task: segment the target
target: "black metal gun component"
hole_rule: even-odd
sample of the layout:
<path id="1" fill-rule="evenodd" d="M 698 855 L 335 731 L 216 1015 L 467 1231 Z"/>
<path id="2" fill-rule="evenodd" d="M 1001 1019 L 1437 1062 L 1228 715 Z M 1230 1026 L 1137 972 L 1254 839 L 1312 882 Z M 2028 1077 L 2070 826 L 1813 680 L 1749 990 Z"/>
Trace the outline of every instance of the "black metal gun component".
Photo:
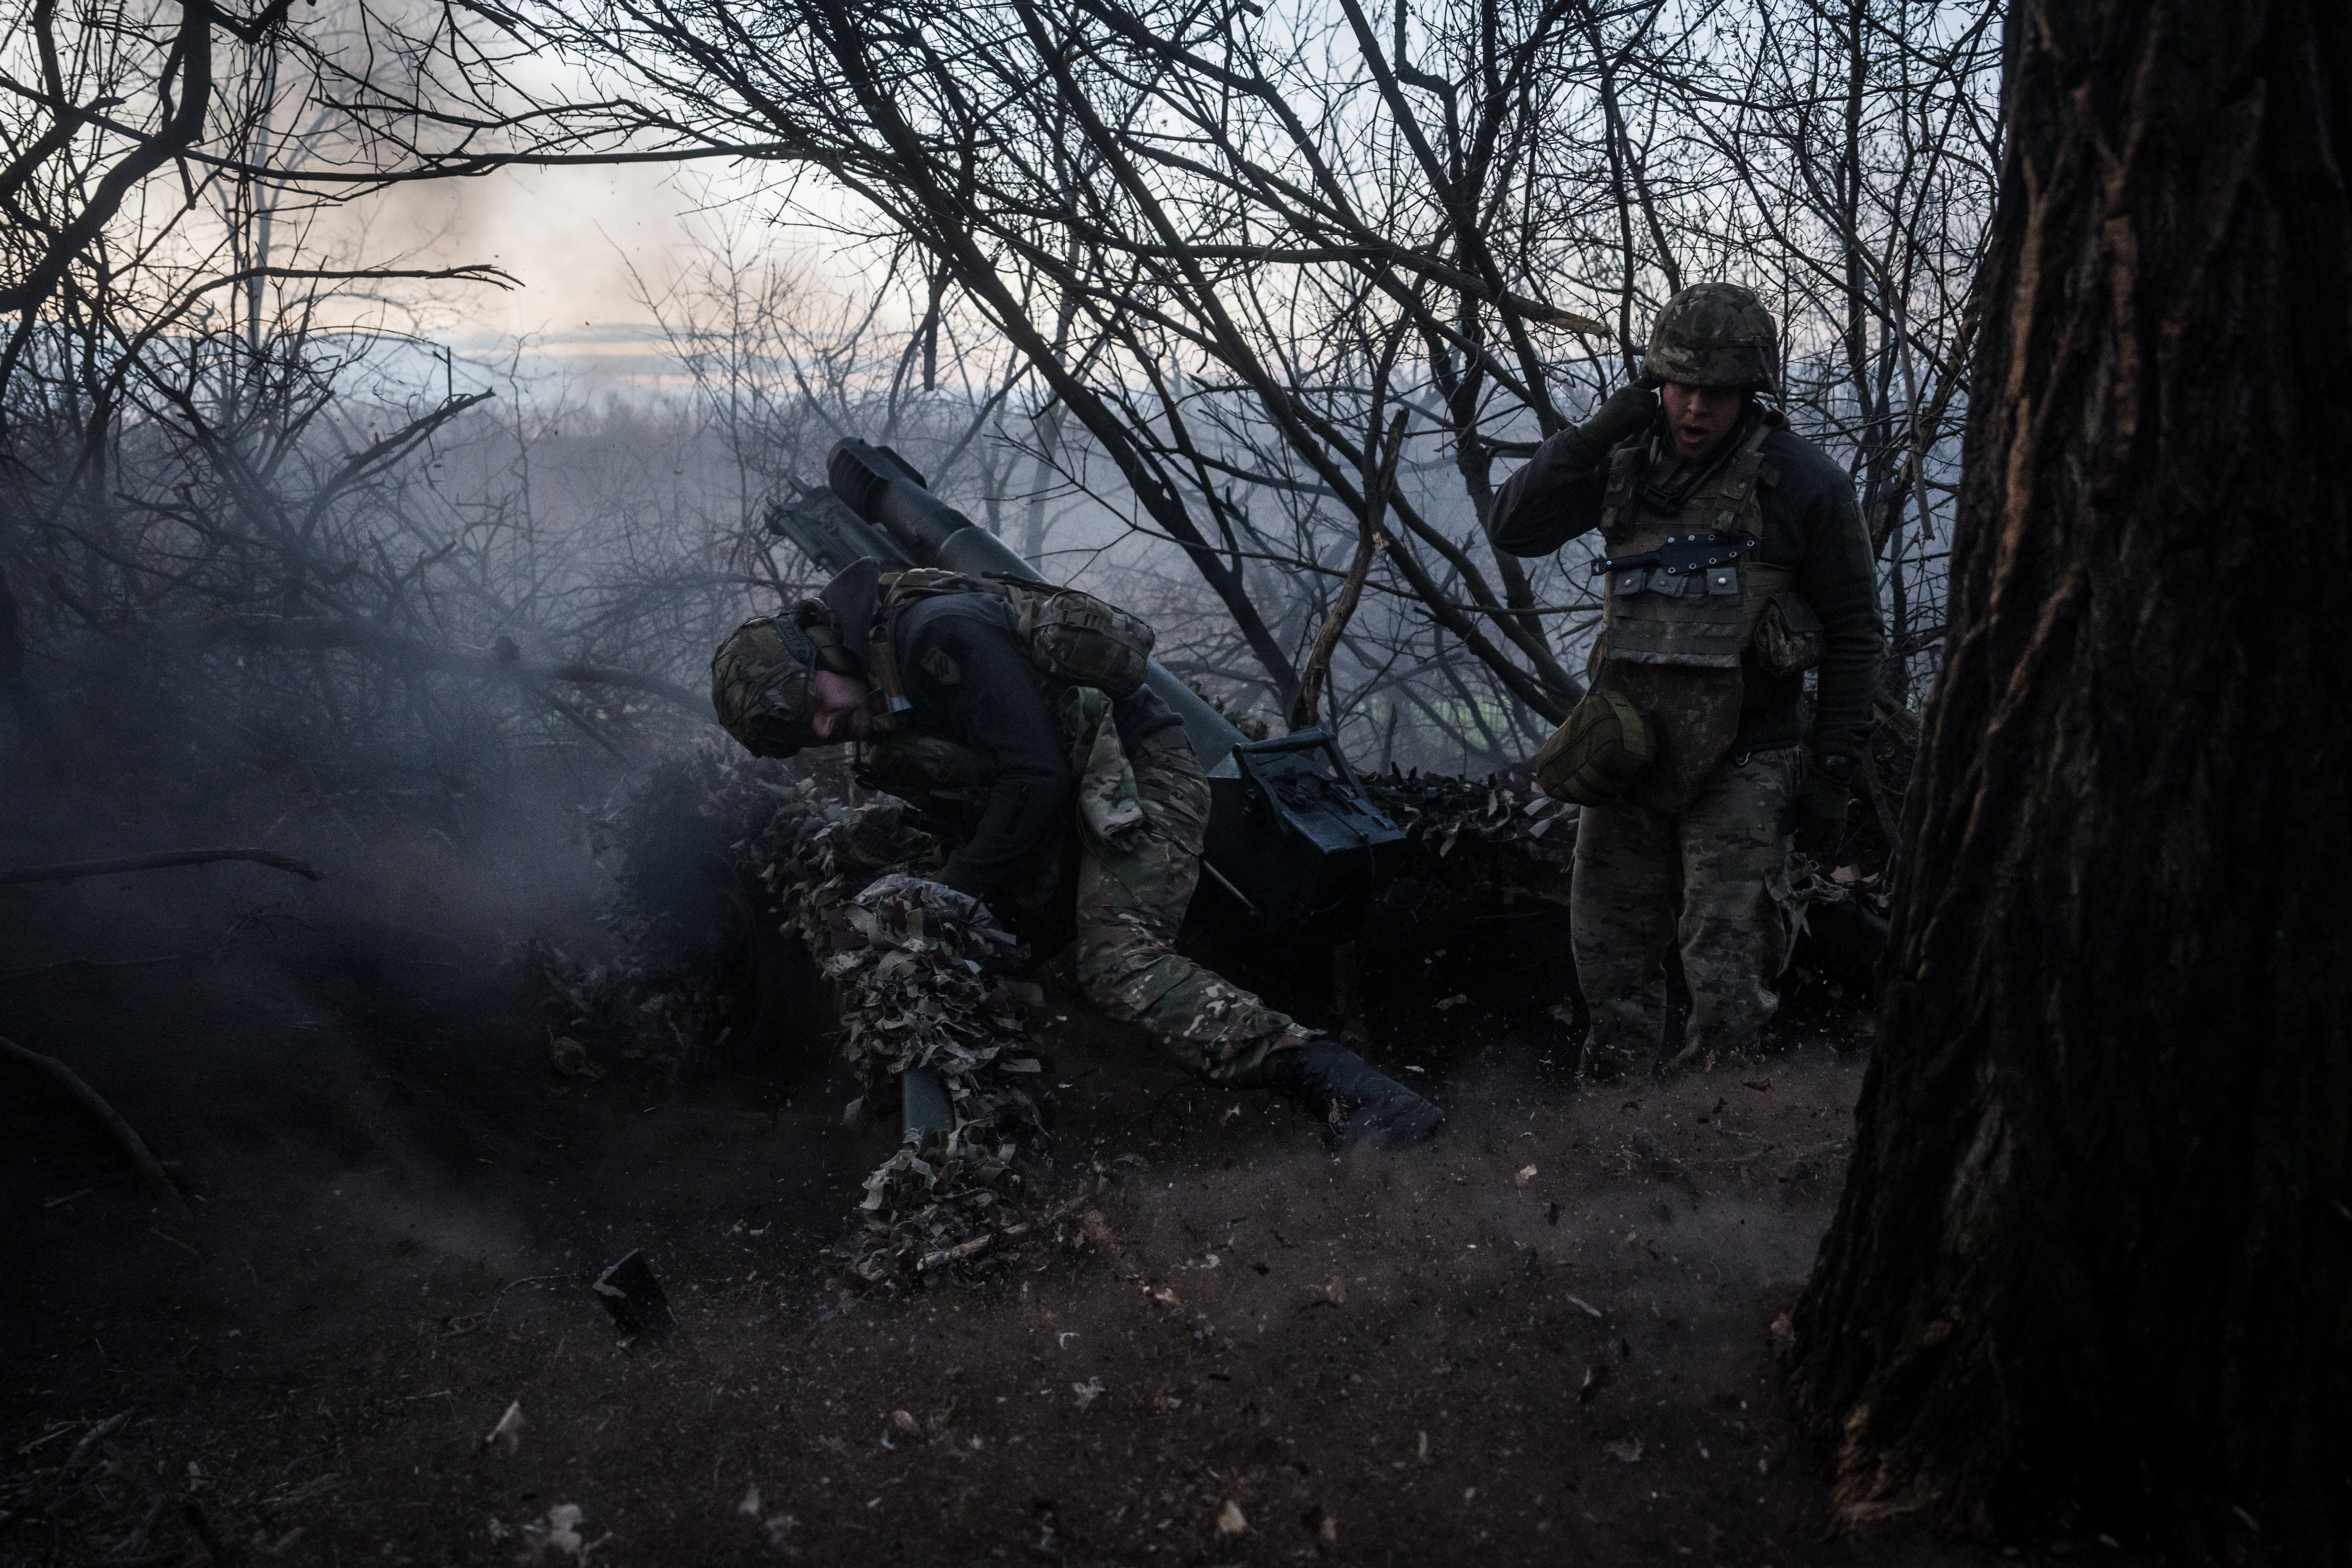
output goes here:
<path id="1" fill-rule="evenodd" d="M 1264 928 L 1276 934 L 1299 930 L 1378 890 L 1382 847 L 1401 842 L 1403 836 L 1369 800 L 1329 732 L 1317 727 L 1261 742 L 1241 742 L 1230 751 L 1231 767 L 1212 774 L 1212 807 L 1205 857 L 1232 891 L 1242 898 Z"/>
<path id="2" fill-rule="evenodd" d="M 1730 563 L 1757 545 L 1754 536 L 1710 533 L 1668 537 L 1659 548 L 1624 558 L 1594 560 L 1590 568 L 1591 575 L 1598 576 L 1616 572 L 1643 568 L 1659 568 L 1671 576 L 1689 574 Z"/>
<path id="3" fill-rule="evenodd" d="M 857 559 L 870 557 L 881 563 L 885 571 L 906 570 L 916 563 L 891 539 L 858 516 L 831 489 L 820 489 L 795 501 L 770 500 L 764 514 L 769 531 L 788 540 L 827 572 L 837 572 Z"/>

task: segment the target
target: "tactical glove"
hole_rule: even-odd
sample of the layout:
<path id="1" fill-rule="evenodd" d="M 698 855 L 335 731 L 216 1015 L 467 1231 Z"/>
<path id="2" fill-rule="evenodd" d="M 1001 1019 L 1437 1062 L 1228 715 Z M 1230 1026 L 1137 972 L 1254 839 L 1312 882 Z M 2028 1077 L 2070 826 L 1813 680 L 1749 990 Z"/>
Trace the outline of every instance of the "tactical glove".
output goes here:
<path id="1" fill-rule="evenodd" d="M 1657 416 L 1661 403 L 1656 393 L 1637 385 L 1629 385 L 1610 395 L 1583 425 L 1578 427 L 1579 433 L 1596 454 L 1604 454 L 1621 441 L 1646 427 Z"/>
<path id="2" fill-rule="evenodd" d="M 1855 759 L 1843 755 L 1816 756 L 1796 796 L 1799 816 L 1797 835 L 1800 847 L 1818 858 L 1832 852 L 1843 836 Z"/>

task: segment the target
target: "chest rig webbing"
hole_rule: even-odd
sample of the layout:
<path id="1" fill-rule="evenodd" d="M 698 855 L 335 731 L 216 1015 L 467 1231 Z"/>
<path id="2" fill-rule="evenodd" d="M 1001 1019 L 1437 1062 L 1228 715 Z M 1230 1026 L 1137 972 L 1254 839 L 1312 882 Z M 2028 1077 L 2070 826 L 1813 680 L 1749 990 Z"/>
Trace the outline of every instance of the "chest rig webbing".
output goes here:
<path id="1" fill-rule="evenodd" d="M 1601 658 L 1623 663 L 1738 670 L 1768 602 L 1790 585 L 1792 570 L 1761 563 L 1753 555 L 1762 532 L 1761 491 L 1766 468 L 1759 450 L 1776 422 L 1759 418 L 1725 461 L 1701 479 L 1671 514 L 1655 510 L 1655 489 L 1643 483 L 1655 460 L 1655 443 L 1613 453 L 1600 526 L 1612 554 L 1592 568 L 1607 579 Z"/>

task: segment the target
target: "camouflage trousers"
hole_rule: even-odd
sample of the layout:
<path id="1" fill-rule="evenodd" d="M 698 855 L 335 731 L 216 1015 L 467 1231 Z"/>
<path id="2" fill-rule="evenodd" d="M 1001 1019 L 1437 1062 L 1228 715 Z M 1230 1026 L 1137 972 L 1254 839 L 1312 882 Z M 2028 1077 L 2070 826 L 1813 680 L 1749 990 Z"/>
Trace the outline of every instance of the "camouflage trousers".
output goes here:
<path id="1" fill-rule="evenodd" d="M 1215 1080 L 1245 1086 L 1260 1083 L 1269 1051 L 1303 1043 L 1310 1033 L 1248 992 L 1173 951 L 1177 931 L 1198 880 L 1210 804 L 1210 787 L 1182 729 L 1171 727 L 1141 742 L 1129 757 L 1144 820 L 1118 834 L 1115 847 L 1087 834 L 1077 884 L 1077 979 L 1087 998 L 1116 1018 L 1143 1025 L 1181 1065 Z"/>
<path id="2" fill-rule="evenodd" d="M 1748 1049 L 1779 1005 L 1771 984 L 1787 967 L 1804 908 L 1790 892 L 1787 815 L 1802 771 L 1801 752 L 1794 747 L 1751 753 L 1743 763 L 1726 760 L 1682 813 L 1670 815 L 1636 803 L 1585 807 L 1580 816 L 1570 893 L 1572 943 L 1578 980 L 1591 1011 L 1585 1061 L 1587 1071 L 1651 1065 L 1664 1038 L 1665 991 L 1664 961 L 1670 945 L 1677 947 L 1694 1006 L 1684 1048 L 1670 1067 L 1693 1065 Z"/>

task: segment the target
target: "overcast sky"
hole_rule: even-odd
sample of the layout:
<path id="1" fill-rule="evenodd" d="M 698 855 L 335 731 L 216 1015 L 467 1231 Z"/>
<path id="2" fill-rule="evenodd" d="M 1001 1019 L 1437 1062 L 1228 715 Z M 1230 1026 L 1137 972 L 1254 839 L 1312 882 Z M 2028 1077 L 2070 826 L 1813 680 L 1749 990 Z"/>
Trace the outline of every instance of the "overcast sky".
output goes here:
<path id="1" fill-rule="evenodd" d="M 637 294 L 646 286 L 659 295 L 694 258 L 698 230 L 707 236 L 720 219 L 732 216 L 759 236 L 772 205 L 743 183 L 699 169 L 684 176 L 656 164 L 507 172 L 483 177 L 400 185 L 347 209 L 330 226 L 373 261 L 412 267 L 488 263 L 513 274 L 522 286 L 506 291 L 478 286 L 446 297 L 448 309 L 433 314 L 431 335 L 467 353 L 499 356 L 515 337 L 524 336 L 543 372 L 561 373 L 596 391 L 653 387 L 663 376 L 654 318 Z M 814 244 L 803 230 L 778 234 L 775 243 L 806 254 Z"/>

